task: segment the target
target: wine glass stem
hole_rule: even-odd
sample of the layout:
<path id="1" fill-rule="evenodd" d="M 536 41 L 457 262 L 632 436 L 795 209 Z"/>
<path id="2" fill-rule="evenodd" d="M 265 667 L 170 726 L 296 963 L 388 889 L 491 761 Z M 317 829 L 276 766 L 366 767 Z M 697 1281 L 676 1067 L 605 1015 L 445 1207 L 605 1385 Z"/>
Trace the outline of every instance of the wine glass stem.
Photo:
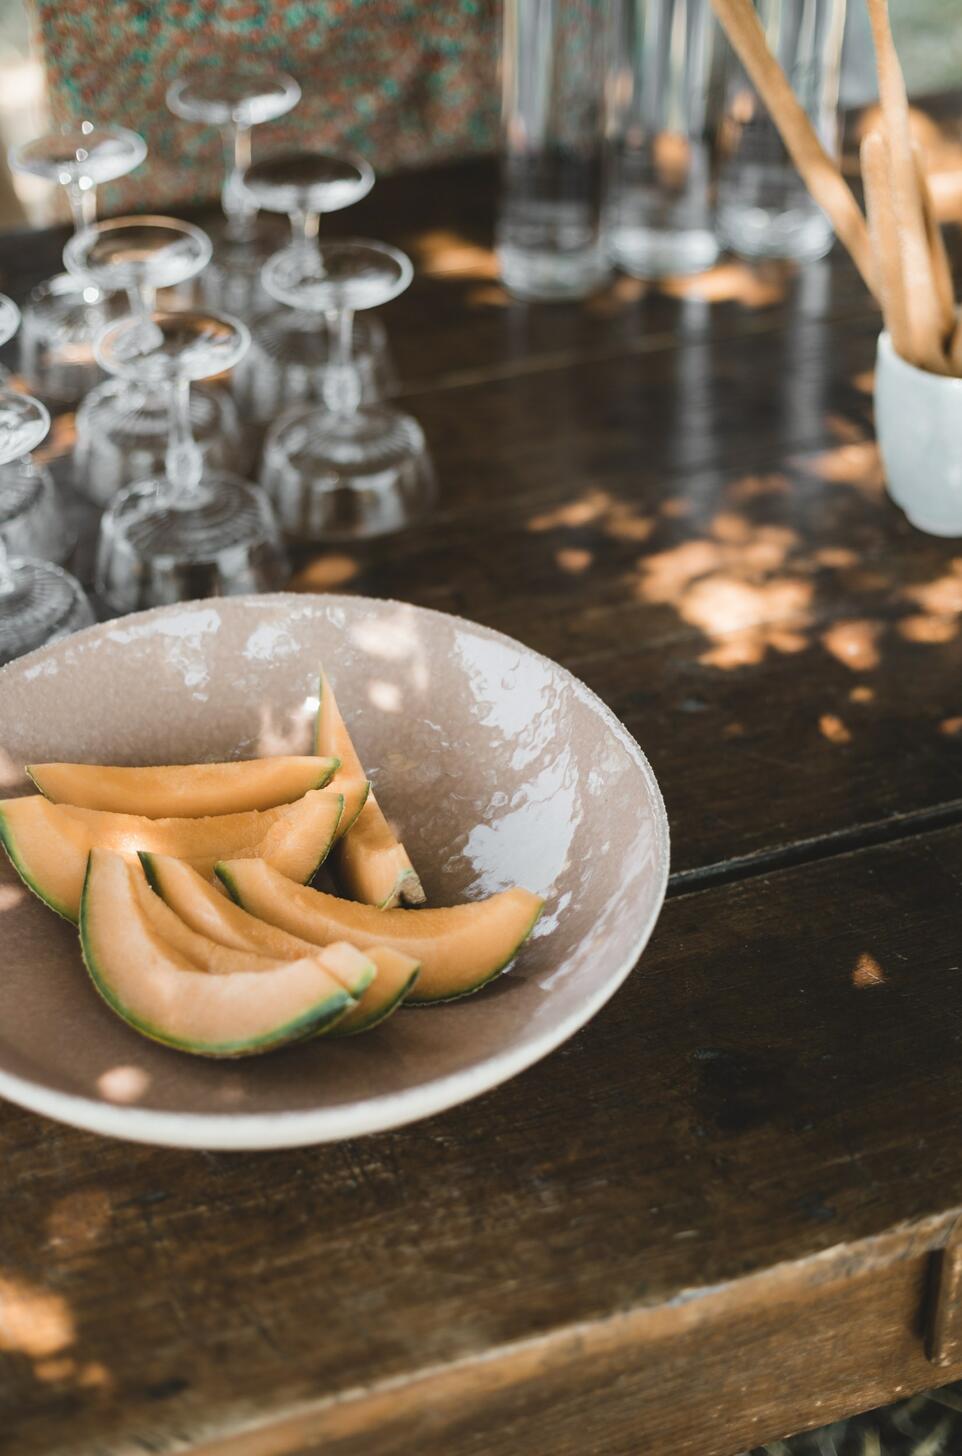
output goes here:
<path id="1" fill-rule="evenodd" d="M 253 234 L 256 209 L 243 186 L 243 175 L 251 162 L 251 130 L 249 126 L 231 123 L 223 128 L 225 155 L 225 178 L 222 190 L 222 206 L 227 222 L 227 236 L 234 241 L 247 241 Z"/>
<path id="2" fill-rule="evenodd" d="M 72 181 L 65 187 L 71 211 L 74 233 L 78 233 L 95 222 L 97 215 L 96 188 L 90 183 L 85 187 L 78 181 Z"/>
<path id="3" fill-rule="evenodd" d="M 353 361 L 353 332 L 354 312 L 349 307 L 330 311 L 326 316 L 331 339 L 330 361 L 323 377 L 323 396 L 326 407 L 334 413 L 351 414 L 356 412 L 361 402 L 361 383 Z"/>
<path id="4" fill-rule="evenodd" d="M 170 430 L 166 454 L 166 473 L 176 505 L 189 505 L 198 495 L 203 469 L 202 451 L 194 439 L 190 414 L 190 383 L 188 379 L 178 379 L 171 383 Z"/>
<path id="5" fill-rule="evenodd" d="M 295 209 L 290 214 L 293 242 L 295 246 L 314 242 L 318 237 L 321 214 L 317 211 Z"/>
<path id="6" fill-rule="evenodd" d="M 0 535 L 0 601 L 12 595 L 16 589 L 16 582 L 11 567 L 6 543 Z"/>
<path id="7" fill-rule="evenodd" d="M 129 286 L 126 290 L 131 313 L 136 316 L 147 317 L 151 315 L 155 309 L 156 295 L 157 290 L 154 286 L 146 283 L 142 282 Z"/>

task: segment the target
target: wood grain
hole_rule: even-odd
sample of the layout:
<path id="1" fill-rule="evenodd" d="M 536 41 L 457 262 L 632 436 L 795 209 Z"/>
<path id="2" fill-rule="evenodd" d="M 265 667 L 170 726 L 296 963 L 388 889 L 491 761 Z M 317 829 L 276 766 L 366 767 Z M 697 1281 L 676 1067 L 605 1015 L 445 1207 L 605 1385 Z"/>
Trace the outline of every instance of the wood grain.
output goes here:
<path id="1" fill-rule="evenodd" d="M 344 1453 L 395 1452 L 416 1404 L 420 1450 L 506 1451 L 584 1449 L 582 1422 L 592 1410 L 598 1452 L 654 1448 L 669 1434 L 679 1451 L 725 1451 L 925 1382 L 921 1299 L 926 1262 L 962 1206 L 962 1160 L 955 1110 L 962 1088 L 957 953 L 962 890 L 962 831 L 954 829 L 670 901 L 649 952 L 616 1000 L 566 1048 L 503 1089 L 421 1126 L 340 1146 L 248 1157 L 121 1147 L 3 1108 L 0 1147 L 9 1192 L 0 1206 L 0 1279 L 15 1281 L 28 1310 L 45 1315 L 46 1345 L 29 1349 L 29 1320 L 0 1367 L 0 1404 L 18 1456 L 67 1448 L 77 1456 L 235 1441 L 245 1425 L 281 1422 L 281 1434 L 240 1451 L 310 1450 L 294 1417 L 310 1405 L 310 1439 Z M 434 1399 L 385 1394 L 412 1381 L 438 1382 L 437 1426 Z M 686 1388 L 686 1402 L 653 1398 L 663 1376 L 667 1393 Z M 543 1416 L 565 1389 L 556 1425 Z M 487 1421 L 468 1440 L 461 1421 Z M 729 1356 L 745 1342 L 747 1363 Z"/>

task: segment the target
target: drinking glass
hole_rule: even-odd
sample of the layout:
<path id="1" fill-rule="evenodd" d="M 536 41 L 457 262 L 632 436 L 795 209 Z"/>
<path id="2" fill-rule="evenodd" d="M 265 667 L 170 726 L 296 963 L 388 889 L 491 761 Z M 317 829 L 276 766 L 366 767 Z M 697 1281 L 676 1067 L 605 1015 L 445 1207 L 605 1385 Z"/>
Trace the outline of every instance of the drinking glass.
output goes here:
<path id="1" fill-rule="evenodd" d="M 414 418 L 384 404 L 362 403 L 362 386 L 353 353 L 354 313 L 384 304 L 408 288 L 414 272 L 407 256 L 384 243 L 352 238 L 312 247 L 287 248 L 265 266 L 264 285 L 276 300 L 317 318 L 319 328 L 326 322 L 332 341 L 331 357 L 323 377 L 323 407 L 309 405 L 290 410 L 273 425 L 265 443 L 262 478 L 285 530 L 303 540 L 366 538 L 395 531 L 421 515 L 435 498 L 434 474 L 422 431 Z"/>
<path id="2" fill-rule="evenodd" d="M 214 60 L 186 71 L 169 86 L 166 96 L 168 108 L 181 119 L 220 128 L 225 152 L 225 174 L 221 193 L 227 237 L 235 241 L 250 241 L 256 232 L 256 206 L 242 184 L 243 174 L 251 162 L 251 130 L 254 126 L 280 118 L 296 106 L 301 97 L 301 90 L 295 79 L 283 72 L 267 69 L 256 61 L 235 57 L 223 62 Z"/>
<path id="3" fill-rule="evenodd" d="M 170 386 L 124 377 L 105 380 L 87 395 L 77 411 L 73 482 L 83 496 L 102 506 L 123 486 L 162 472 L 170 423 Z M 211 256 L 211 241 L 200 228 L 173 218 L 149 216 L 113 219 L 84 230 L 68 243 L 64 256 L 71 273 L 102 288 L 126 293 L 135 313 L 150 313 L 159 288 L 178 286 L 200 273 Z M 233 404 L 224 390 L 203 390 L 192 396 L 192 411 L 198 442 L 208 463 L 227 468 L 244 464 L 243 436 Z"/>
<path id="4" fill-rule="evenodd" d="M 286 561 L 268 501 L 255 486 L 223 471 L 207 468 L 191 427 L 191 383 L 233 369 L 249 345 L 249 332 L 240 321 L 214 312 L 184 311 L 133 315 L 108 327 L 99 340 L 96 354 L 107 372 L 149 387 L 165 386 L 171 394 L 170 424 L 164 474 L 131 485 L 118 494 L 102 517 L 96 570 L 98 592 L 113 609 L 123 611 L 201 596 L 226 595 L 276 588 L 286 579 Z"/>
<path id="5" fill-rule="evenodd" d="M 807 192 L 766 109 L 736 57 L 729 51 L 730 73 L 722 138 L 718 193 L 718 231 L 723 244 L 747 258 L 786 258 L 801 262 L 815 260 L 829 252 L 834 238 L 831 223 Z M 846 0 L 756 0 L 756 7 L 768 41 L 828 153 L 838 156 L 840 136 L 838 101 Z"/>
<path id="6" fill-rule="evenodd" d="M 243 172 L 251 163 L 252 128 L 287 114 L 302 97 L 298 83 L 286 73 L 270 70 L 255 59 L 235 57 L 223 60 L 212 58 L 187 70 L 169 86 L 166 97 L 169 110 L 184 120 L 219 128 L 223 140 L 225 164 L 221 197 L 225 225 L 214 230 L 214 256 L 198 282 L 205 306 L 224 309 L 246 318 L 265 301 L 260 285 L 260 271 L 267 258 L 282 244 L 276 227 L 259 221 L 256 206 L 242 185 Z"/>
<path id="7" fill-rule="evenodd" d="M 75 278 L 60 273 L 34 289 L 25 308 L 21 344 L 21 366 L 24 377 L 45 396 L 63 403 L 73 403 L 97 380 L 98 372 L 93 353 L 93 340 L 117 309 L 117 302 L 87 283 L 79 284 Z M 148 149 L 140 135 L 121 127 L 100 127 L 83 120 L 10 149 L 9 162 L 14 170 L 61 184 L 69 202 L 75 233 L 90 225 L 96 217 L 96 186 L 125 176 L 142 162 Z"/>
<path id="8" fill-rule="evenodd" d="M 59 567 L 46 561 L 10 555 L 5 534 L 0 530 L 0 664 L 91 623 L 94 619 L 89 603 L 76 580 Z M 0 467 L 4 467 L 36 447 L 47 434 L 50 424 L 49 413 L 39 401 L 4 389 L 0 394 Z"/>
<path id="9" fill-rule="evenodd" d="M 711 133 L 713 117 L 713 43 L 716 32 L 708 0 L 615 0 L 612 17 L 613 32 L 609 80 L 611 104 L 611 168 L 606 214 L 610 251 L 619 268 L 639 278 L 699 272 L 711 266 L 720 252 L 714 229 L 711 168 Z"/>
<path id="10" fill-rule="evenodd" d="M 331 337 L 314 312 L 269 306 L 256 314 L 251 323 L 253 346 L 238 375 L 235 390 L 244 415 L 262 424 L 272 420 L 284 406 L 323 400 L 324 376 L 331 358 Z M 376 178 L 370 164 L 358 157 L 299 150 L 260 160 L 245 171 L 243 184 L 254 204 L 262 210 L 289 217 L 293 247 L 314 247 L 322 215 L 354 204 L 370 192 Z M 394 380 L 384 329 L 379 320 L 362 317 L 355 320 L 352 350 L 365 401 L 377 398 L 391 390 Z"/>
<path id="11" fill-rule="evenodd" d="M 607 0 L 503 0 L 501 190 L 496 240 L 501 276 L 509 290 L 523 299 L 582 298 L 599 286 L 609 272 L 603 226 L 605 139 L 605 81 Z"/>
<path id="12" fill-rule="evenodd" d="M 63 561 L 73 545 L 73 534 L 67 529 L 51 473 L 24 453 L 0 465 L 0 535 L 8 550 L 18 554 L 34 555 L 50 560 Z M 11 339 L 20 325 L 21 317 L 18 307 L 6 296 L 0 295 L 0 348 Z M 6 414 L 8 441 L 15 441 L 17 411 L 23 408 L 16 403 L 21 397 L 8 390 L 0 390 L 0 399 L 9 399 Z M 24 417 L 28 426 L 35 414 L 30 407 Z"/>

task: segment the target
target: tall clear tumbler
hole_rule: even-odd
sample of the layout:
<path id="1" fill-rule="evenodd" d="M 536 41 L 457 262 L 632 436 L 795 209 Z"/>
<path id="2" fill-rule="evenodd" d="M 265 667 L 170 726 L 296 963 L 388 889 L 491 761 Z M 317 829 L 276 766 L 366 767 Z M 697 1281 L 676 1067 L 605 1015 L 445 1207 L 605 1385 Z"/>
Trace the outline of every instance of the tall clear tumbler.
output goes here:
<path id="1" fill-rule="evenodd" d="M 832 246 L 833 230 L 826 216 L 808 194 L 762 102 L 733 52 L 728 51 L 725 117 L 720 136 L 718 223 L 720 236 L 727 247 L 747 258 L 783 258 L 805 263 L 824 256 Z M 839 92 L 846 0 L 754 0 L 767 39 L 829 154 L 837 157 L 840 143 Z"/>
<path id="2" fill-rule="evenodd" d="M 611 170 L 607 209 L 609 243 L 614 260 L 624 271 L 639 277 L 694 273 L 712 266 L 720 250 L 715 235 L 712 189 L 712 129 L 720 108 L 723 79 L 715 63 L 720 50 L 708 0 L 613 0 L 609 77 Z"/>
<path id="3" fill-rule="evenodd" d="M 607 0 L 504 0 L 502 60 L 502 172 L 497 244 L 502 281 L 517 296 L 530 299 L 578 298 L 589 294 L 604 281 L 609 268 L 603 231 L 603 199 L 605 160 L 605 81 Z"/>

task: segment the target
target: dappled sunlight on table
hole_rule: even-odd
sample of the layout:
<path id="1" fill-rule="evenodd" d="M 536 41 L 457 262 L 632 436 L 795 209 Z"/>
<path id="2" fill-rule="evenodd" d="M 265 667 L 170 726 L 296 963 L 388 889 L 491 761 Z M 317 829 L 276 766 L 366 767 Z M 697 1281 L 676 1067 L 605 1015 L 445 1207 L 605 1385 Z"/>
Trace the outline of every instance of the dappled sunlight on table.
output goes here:
<path id="1" fill-rule="evenodd" d="M 886 978 L 884 972 L 876 959 L 868 952 L 862 952 L 859 956 L 851 976 L 853 986 L 862 989 L 885 983 Z"/>

